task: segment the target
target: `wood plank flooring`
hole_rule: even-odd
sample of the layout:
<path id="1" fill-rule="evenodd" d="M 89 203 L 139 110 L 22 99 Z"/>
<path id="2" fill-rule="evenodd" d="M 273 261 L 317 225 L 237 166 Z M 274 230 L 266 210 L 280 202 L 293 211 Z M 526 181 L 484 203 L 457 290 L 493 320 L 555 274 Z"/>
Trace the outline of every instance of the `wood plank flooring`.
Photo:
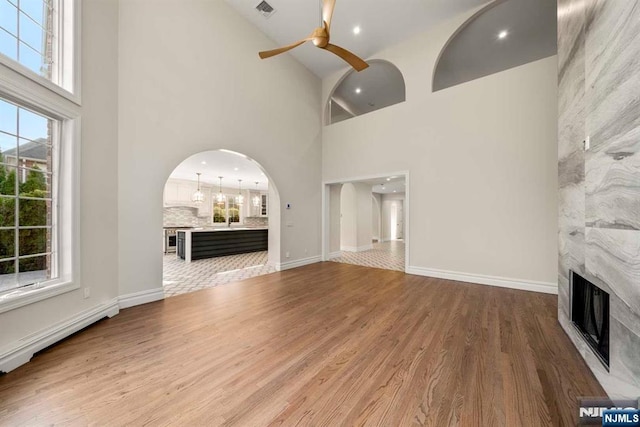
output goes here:
<path id="1" fill-rule="evenodd" d="M 0 378 L 0 425 L 189 425 L 234 425 L 241 426 L 290 425 L 336 426 L 341 425 L 518 426 L 577 425 L 577 396 L 606 396 L 556 321 L 557 304 L 555 296 L 426 278 L 397 272 L 326 262 L 179 296 L 122 311 L 38 355 L 31 362 Z"/>

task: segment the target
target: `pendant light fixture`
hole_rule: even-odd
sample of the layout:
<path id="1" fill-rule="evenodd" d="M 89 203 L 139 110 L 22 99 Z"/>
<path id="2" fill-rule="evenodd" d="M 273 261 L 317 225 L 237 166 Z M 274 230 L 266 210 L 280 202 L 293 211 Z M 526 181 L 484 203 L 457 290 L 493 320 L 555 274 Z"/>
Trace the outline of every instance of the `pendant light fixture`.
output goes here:
<path id="1" fill-rule="evenodd" d="M 241 193 L 241 185 L 242 179 L 238 179 L 238 186 L 239 190 L 238 195 L 236 199 L 236 203 L 239 205 L 243 205 L 244 201 L 244 197 Z"/>
<path id="2" fill-rule="evenodd" d="M 261 200 L 260 196 L 258 192 L 258 186 L 259 182 L 255 181 L 256 187 L 256 192 L 257 194 L 252 198 L 252 202 L 253 206 L 257 208 L 258 207 L 261 205 Z"/>
<path id="3" fill-rule="evenodd" d="M 192 197 L 192 201 L 196 204 L 201 204 L 204 200 L 205 199 L 204 194 L 201 190 L 200 187 L 200 177 L 201 173 L 196 173 L 197 177 L 197 191 L 193 193 Z"/>
<path id="4" fill-rule="evenodd" d="M 218 204 L 224 204 L 226 200 L 226 197 L 222 192 L 221 188 L 221 184 L 223 176 L 219 176 L 219 192 L 216 197 L 216 200 Z"/>

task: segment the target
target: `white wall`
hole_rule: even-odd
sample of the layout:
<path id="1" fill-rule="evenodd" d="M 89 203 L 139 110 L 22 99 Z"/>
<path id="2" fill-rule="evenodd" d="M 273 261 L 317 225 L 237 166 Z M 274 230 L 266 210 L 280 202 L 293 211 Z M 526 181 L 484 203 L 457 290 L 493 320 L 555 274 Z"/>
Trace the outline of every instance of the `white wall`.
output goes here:
<path id="1" fill-rule="evenodd" d="M 282 212 L 282 224 L 269 224 L 272 231 L 281 226 L 280 259 L 285 262 L 284 253 L 289 252 L 291 261 L 320 255 L 321 105 L 319 79 L 287 55 L 263 61 L 257 55 L 258 51 L 274 47 L 273 43 L 222 1 L 196 0 L 127 0 L 120 3 L 119 88 L 119 228 L 120 294 L 127 294 L 158 289 L 162 286 L 162 247 L 158 231 L 162 224 L 162 189 L 170 173 L 183 160 L 196 152 L 225 148 L 248 155 L 262 165 L 278 190 L 282 204 L 291 203 L 292 209 Z M 278 207 L 271 203 L 270 214 L 277 212 Z"/>
<path id="2" fill-rule="evenodd" d="M 340 249 L 353 252 L 370 249 L 372 241 L 372 210 L 371 185 L 359 183 L 344 183 L 342 187 L 340 198 Z"/>
<path id="3" fill-rule="evenodd" d="M 323 128 L 323 179 L 328 182 L 373 175 L 382 171 L 409 170 L 411 175 L 410 198 L 410 265 L 430 274 L 435 270 L 471 274 L 477 282 L 479 276 L 495 276 L 510 279 L 507 283 L 540 282 L 549 290 L 557 289 L 557 120 L 556 57 L 551 57 L 435 93 L 431 92 L 431 75 L 437 57 L 443 45 L 468 14 L 372 56 L 391 61 L 402 71 L 406 82 L 407 101 L 402 103 Z M 323 103 L 342 74 L 342 72 L 323 80 Z"/>
<path id="4" fill-rule="evenodd" d="M 350 183 L 346 183 L 342 185 L 342 189 L 340 197 L 340 250 L 346 250 L 355 251 L 358 245 L 358 218 L 357 193 L 354 184 Z"/>
<path id="5" fill-rule="evenodd" d="M 372 193 L 370 184 L 354 183 L 356 190 L 357 212 L 357 247 L 358 251 L 371 249 L 372 241 Z"/>
<path id="6" fill-rule="evenodd" d="M 377 193 L 372 193 L 372 239 L 380 241 L 381 239 L 381 194 Z"/>
<path id="7" fill-rule="evenodd" d="M 341 220 L 341 196 L 342 184 L 334 184 L 329 186 L 329 253 L 334 254 L 340 251 L 341 237 L 341 228 L 340 224 Z"/>
<path id="8" fill-rule="evenodd" d="M 81 272 L 79 289 L 0 314 L 0 359 L 13 356 L 23 350 L 29 358 L 31 345 L 42 345 L 53 334 L 68 331 L 71 326 L 66 322 L 98 311 L 110 303 L 112 307 L 118 295 L 118 280 L 117 167 L 118 155 L 117 134 L 117 91 L 118 3 L 114 0 L 83 0 L 82 5 L 82 57 L 81 156 L 81 191 L 80 195 L 81 239 Z M 82 287 L 90 288 L 90 297 L 84 300 Z"/>

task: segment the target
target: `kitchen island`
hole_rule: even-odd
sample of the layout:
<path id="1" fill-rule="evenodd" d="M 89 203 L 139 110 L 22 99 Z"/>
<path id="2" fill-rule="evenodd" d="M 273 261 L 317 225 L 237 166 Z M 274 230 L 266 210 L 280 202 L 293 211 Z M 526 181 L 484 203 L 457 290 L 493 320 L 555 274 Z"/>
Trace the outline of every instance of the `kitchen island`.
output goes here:
<path id="1" fill-rule="evenodd" d="M 268 230 L 266 227 L 254 228 L 243 227 L 233 228 L 209 228 L 197 229 L 177 230 L 176 254 L 187 263 L 196 260 L 231 255 L 253 252 L 264 251 L 268 250 Z"/>

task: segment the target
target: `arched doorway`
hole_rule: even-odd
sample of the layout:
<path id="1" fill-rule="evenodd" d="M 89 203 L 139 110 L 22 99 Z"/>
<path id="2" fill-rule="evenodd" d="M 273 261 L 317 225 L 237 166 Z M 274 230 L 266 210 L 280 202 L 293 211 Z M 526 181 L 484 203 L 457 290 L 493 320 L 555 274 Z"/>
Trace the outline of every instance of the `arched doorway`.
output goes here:
<path id="1" fill-rule="evenodd" d="M 200 152 L 189 156 L 176 166 L 166 181 L 163 196 L 163 287 L 167 297 L 204 289 L 264 274 L 275 272 L 279 261 L 280 236 L 279 229 L 279 195 L 274 182 L 259 163 L 242 153 L 221 149 Z"/>

